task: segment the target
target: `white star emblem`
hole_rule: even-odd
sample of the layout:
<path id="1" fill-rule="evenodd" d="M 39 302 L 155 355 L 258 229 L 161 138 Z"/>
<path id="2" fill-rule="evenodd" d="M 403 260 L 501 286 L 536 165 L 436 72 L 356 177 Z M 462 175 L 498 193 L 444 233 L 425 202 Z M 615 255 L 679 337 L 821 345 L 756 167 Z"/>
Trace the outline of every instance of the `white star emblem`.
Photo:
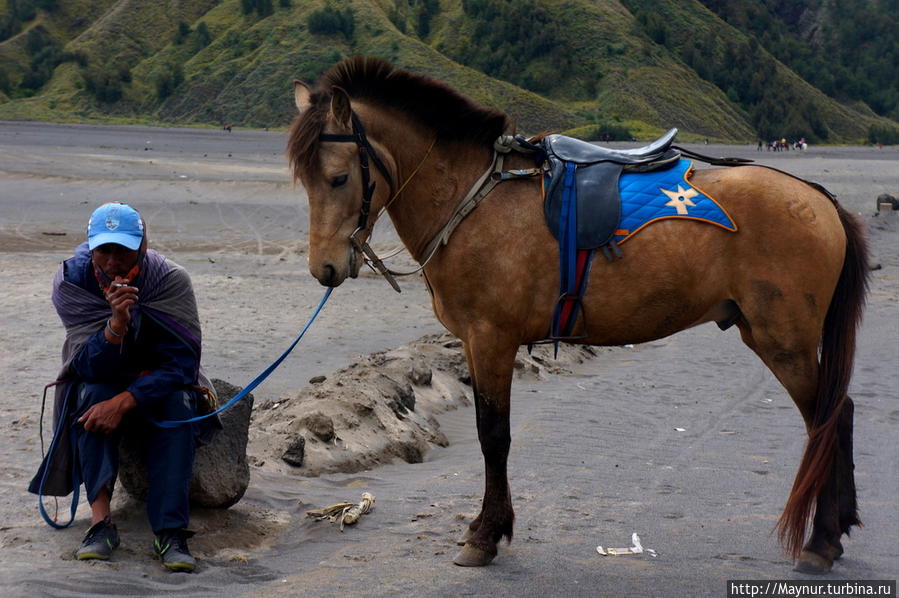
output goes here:
<path id="1" fill-rule="evenodd" d="M 695 207 L 696 204 L 689 199 L 700 194 L 693 188 L 684 189 L 679 184 L 676 191 L 671 191 L 660 188 L 660 191 L 671 199 L 664 205 L 670 207 L 674 207 L 678 215 L 688 215 L 688 210 L 686 206 L 691 206 Z"/>

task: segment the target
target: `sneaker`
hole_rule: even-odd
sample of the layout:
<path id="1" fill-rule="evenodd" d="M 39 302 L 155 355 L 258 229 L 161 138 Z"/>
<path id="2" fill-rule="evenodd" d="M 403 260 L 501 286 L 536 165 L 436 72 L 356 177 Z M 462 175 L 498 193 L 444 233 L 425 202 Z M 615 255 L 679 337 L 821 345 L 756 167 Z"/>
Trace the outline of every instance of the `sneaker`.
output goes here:
<path id="1" fill-rule="evenodd" d="M 182 529 L 166 530 L 158 534 L 154 542 L 154 552 L 166 568 L 172 571 L 192 572 L 196 567 L 196 560 L 190 553 L 187 544 L 187 538 L 193 536 L 194 532 Z"/>
<path id="2" fill-rule="evenodd" d="M 76 551 L 75 556 L 76 560 L 87 560 L 91 559 L 108 560 L 112 552 L 120 543 L 119 537 L 116 526 L 107 518 L 95 524 L 89 529 L 84 539 L 80 548 Z"/>

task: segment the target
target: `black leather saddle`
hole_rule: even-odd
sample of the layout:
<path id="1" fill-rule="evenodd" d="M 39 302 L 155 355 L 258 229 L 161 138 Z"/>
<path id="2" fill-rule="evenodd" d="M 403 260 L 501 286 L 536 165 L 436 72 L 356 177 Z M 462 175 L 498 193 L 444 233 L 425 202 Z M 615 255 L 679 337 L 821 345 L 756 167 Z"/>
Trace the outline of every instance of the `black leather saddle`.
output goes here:
<path id="1" fill-rule="evenodd" d="M 544 211 L 547 223 L 556 238 L 560 239 L 560 221 L 563 210 L 566 177 L 569 179 L 569 200 L 573 200 L 571 208 L 576 211 L 576 249 L 594 249 L 608 245 L 612 240 L 619 221 L 620 207 L 618 181 L 622 171 L 645 172 L 664 169 L 675 164 L 680 157 L 680 152 L 671 147 L 678 130 L 674 128 L 651 144 L 639 148 L 620 150 L 603 147 L 562 135 L 551 135 L 542 140 L 541 144 L 548 163 L 549 173 L 544 183 L 546 189 Z"/>

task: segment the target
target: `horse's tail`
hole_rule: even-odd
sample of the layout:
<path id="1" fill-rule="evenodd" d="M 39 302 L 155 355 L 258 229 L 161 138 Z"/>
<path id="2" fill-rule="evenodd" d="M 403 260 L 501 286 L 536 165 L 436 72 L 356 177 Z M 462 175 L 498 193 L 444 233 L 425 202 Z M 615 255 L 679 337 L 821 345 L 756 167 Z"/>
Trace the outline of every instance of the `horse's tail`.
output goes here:
<path id="1" fill-rule="evenodd" d="M 808 522 L 813 514 L 816 502 L 831 473 L 837 454 L 839 440 L 838 425 L 848 397 L 847 393 L 853 367 L 857 329 L 861 320 L 869 279 L 869 250 L 862 223 L 836 203 L 836 208 L 846 236 L 846 252 L 840 276 L 825 318 L 820 349 L 820 363 L 813 420 L 809 429 L 809 438 L 788 501 L 777 525 L 778 536 L 788 553 L 796 559 L 801 551 Z M 844 532 L 850 524 L 860 525 L 853 495 L 852 508 Z"/>

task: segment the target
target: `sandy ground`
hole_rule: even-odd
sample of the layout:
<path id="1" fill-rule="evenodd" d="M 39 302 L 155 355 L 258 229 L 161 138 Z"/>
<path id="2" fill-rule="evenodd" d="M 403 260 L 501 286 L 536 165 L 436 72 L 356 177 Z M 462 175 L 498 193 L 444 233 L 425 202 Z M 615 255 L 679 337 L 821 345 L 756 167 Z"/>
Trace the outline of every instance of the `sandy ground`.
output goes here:
<path id="1" fill-rule="evenodd" d="M 289 344 L 321 297 L 322 288 L 306 273 L 304 192 L 290 185 L 283 158 L 284 133 L 0 123 L 0 377 L 3 474 L 0 485 L 0 596 L 300 596 L 410 595 L 579 596 L 725 596 L 727 579 L 797 578 L 770 533 L 788 492 L 803 444 L 802 421 L 783 390 L 734 332 L 705 326 L 644 346 L 565 352 L 557 363 L 546 354 L 522 355 L 513 394 L 513 445 L 509 472 L 517 517 L 515 541 L 485 570 L 460 569 L 451 565 L 455 538 L 478 508 L 482 486 L 482 464 L 457 348 L 433 317 L 426 291 L 417 279 L 407 279 L 399 296 L 375 276 L 363 276 L 339 288 L 294 355 L 259 388 L 249 447 L 253 480 L 243 501 L 226 512 L 195 510 L 193 551 L 203 562 L 194 575 L 170 575 L 149 557 L 151 536 L 141 506 L 120 492 L 113 505 L 124 543 L 110 563 L 78 563 L 71 556 L 89 522 L 88 506 L 82 503 L 75 526 L 58 532 L 43 524 L 25 487 L 40 459 L 39 421 L 41 389 L 56 373 L 63 331 L 48 299 L 55 267 L 80 240 L 90 211 L 101 202 L 126 199 L 146 215 L 152 245 L 185 266 L 193 276 L 204 328 L 204 363 L 211 376 L 245 385 Z M 899 195 L 899 148 L 811 148 L 805 153 L 759 153 L 748 147 L 696 146 L 702 152 L 750 157 L 822 183 L 869 223 L 876 264 L 852 389 L 856 404 L 856 463 L 863 527 L 854 533 L 829 579 L 895 579 L 899 570 L 899 461 L 896 344 L 899 327 L 899 226 L 894 218 L 872 217 L 877 194 Z M 359 497 L 364 490 L 376 495 L 376 510 L 342 533 L 332 524 L 305 519 L 305 510 Z M 599 557 L 595 546 L 627 546 L 633 531 L 660 556 Z M 295 469 L 279 459 L 286 441 L 306 434 L 309 465 Z M 380 248 L 396 247 L 395 237 L 387 226 L 379 231 Z M 319 425 L 323 416 L 334 424 L 334 437 Z M 396 405 L 409 400 L 411 387 L 415 411 Z M 379 435 L 369 423 L 390 422 Z M 324 384 L 308 385 L 313 376 L 327 376 Z"/>

